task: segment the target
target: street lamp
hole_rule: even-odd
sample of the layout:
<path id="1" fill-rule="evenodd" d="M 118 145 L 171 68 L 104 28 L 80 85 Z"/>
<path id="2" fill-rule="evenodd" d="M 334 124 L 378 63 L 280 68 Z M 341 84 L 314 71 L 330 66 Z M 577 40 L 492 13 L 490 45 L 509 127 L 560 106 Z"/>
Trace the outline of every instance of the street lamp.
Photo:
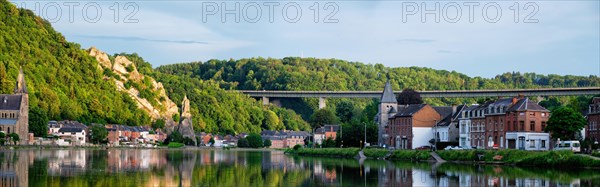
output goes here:
<path id="1" fill-rule="evenodd" d="M 367 143 L 366 138 L 366 123 L 364 122 L 362 122 L 364 126 L 364 140 L 365 146 L 363 147 L 366 147 L 366 141 Z"/>

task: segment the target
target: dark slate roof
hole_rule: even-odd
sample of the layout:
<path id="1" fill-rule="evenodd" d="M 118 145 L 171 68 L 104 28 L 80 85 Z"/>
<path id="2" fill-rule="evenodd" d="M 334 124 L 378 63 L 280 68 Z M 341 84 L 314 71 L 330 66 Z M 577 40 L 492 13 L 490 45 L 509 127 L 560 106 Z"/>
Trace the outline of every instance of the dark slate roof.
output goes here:
<path id="1" fill-rule="evenodd" d="M 340 127 L 339 125 L 325 125 L 322 127 L 320 127 L 315 130 L 315 133 L 319 133 L 321 134 L 327 132 L 335 132 L 339 131 Z M 332 128 L 333 126 L 333 131 L 331 130 Z"/>
<path id="2" fill-rule="evenodd" d="M 495 106 L 508 106 L 512 105 L 512 102 L 513 98 L 502 98 L 497 100 L 493 103 L 491 103 Z"/>
<path id="3" fill-rule="evenodd" d="M 445 118 L 452 115 L 452 107 L 450 106 L 434 106 L 433 108 L 440 114 L 441 118 Z"/>
<path id="4" fill-rule="evenodd" d="M 84 130 L 82 128 L 72 127 L 62 127 L 64 128 L 60 128 L 58 132 L 80 132 Z"/>
<path id="5" fill-rule="evenodd" d="M 311 135 L 307 132 L 303 131 L 290 131 L 286 133 L 288 134 L 286 135 L 291 136 L 302 136 L 306 137 Z"/>
<path id="6" fill-rule="evenodd" d="M 0 119 L 0 125 L 16 125 L 17 119 Z"/>
<path id="7" fill-rule="evenodd" d="M 451 115 L 446 115 L 448 116 L 444 116 L 446 117 L 442 116 L 443 117 L 445 117 L 435 125 L 440 126 L 447 126 L 451 124 Z"/>
<path id="8" fill-rule="evenodd" d="M 22 95 L 15 95 L 5 94 L 1 94 L 0 97 L 0 110 L 20 110 Z"/>
<path id="9" fill-rule="evenodd" d="M 411 104 L 413 105 L 403 106 L 398 106 L 399 110 L 397 114 L 394 116 L 402 117 L 411 116 L 415 113 L 421 110 L 427 104 Z"/>
<path id="10" fill-rule="evenodd" d="M 534 111 L 548 111 L 547 109 L 532 101 L 527 98 L 523 98 L 525 99 L 521 99 L 515 104 L 506 111 L 525 111 L 529 110 Z"/>
<path id="11" fill-rule="evenodd" d="M 389 80 L 388 80 L 385 85 L 383 93 L 381 99 L 380 103 L 397 103 L 397 100 L 395 94 L 394 94 L 390 83 Z"/>

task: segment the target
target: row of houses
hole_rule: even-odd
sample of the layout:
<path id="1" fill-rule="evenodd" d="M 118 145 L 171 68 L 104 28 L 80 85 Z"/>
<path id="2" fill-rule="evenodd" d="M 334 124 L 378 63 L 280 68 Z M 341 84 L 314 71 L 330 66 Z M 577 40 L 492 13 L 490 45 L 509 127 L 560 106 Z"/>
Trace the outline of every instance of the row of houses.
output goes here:
<path id="1" fill-rule="evenodd" d="M 160 131 L 154 131 L 147 127 L 134 126 L 114 125 L 108 124 L 110 125 L 104 125 L 108 132 L 107 140 L 109 144 L 115 146 L 123 144 L 125 145 L 132 144 L 151 144 L 164 141 L 168 135 Z M 88 126 L 80 122 L 67 120 L 63 121 L 48 121 L 48 134 L 53 135 L 57 140 L 53 142 L 40 142 L 40 144 L 54 144 L 62 146 L 66 146 L 70 145 L 79 146 L 85 145 L 89 143 L 88 137 L 90 134 Z"/>
<path id="2" fill-rule="evenodd" d="M 290 148 L 296 146 L 294 145 L 299 145 L 304 146 L 305 144 L 305 140 L 308 140 L 311 136 L 308 132 L 302 131 L 288 131 L 284 130 L 278 131 L 266 130 L 261 132 L 261 136 L 263 140 L 267 140 L 267 139 L 271 141 L 271 145 L 270 148 Z"/>
<path id="3" fill-rule="evenodd" d="M 462 105 L 437 107 L 424 104 L 398 105 L 389 81 L 385 86 L 376 120 L 379 124 L 379 145 L 399 149 L 413 149 L 443 142 L 447 144 L 455 143 L 462 147 L 472 147 L 484 149 L 512 149 L 535 150 L 548 150 L 550 146 L 550 134 L 543 132 L 551 112 L 531 100 L 522 96 L 511 98 L 501 98 L 478 105 Z"/>

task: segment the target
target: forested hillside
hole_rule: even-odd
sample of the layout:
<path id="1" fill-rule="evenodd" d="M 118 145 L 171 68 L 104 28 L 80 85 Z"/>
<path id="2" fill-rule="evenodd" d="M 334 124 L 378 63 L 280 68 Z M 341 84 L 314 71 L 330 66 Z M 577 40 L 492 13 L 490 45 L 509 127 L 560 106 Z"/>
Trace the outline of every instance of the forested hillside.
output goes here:
<path id="1" fill-rule="evenodd" d="M 31 10 L 18 9 L 12 4 L 4 0 L 0 0 L 0 83 L 1 93 L 7 94 L 11 93 L 20 67 L 23 68 L 30 96 L 30 117 L 35 119 L 41 115 L 49 119 L 59 120 L 64 119 L 76 120 L 86 123 L 113 123 L 139 125 L 150 123 L 150 119 L 146 113 L 138 109 L 130 97 L 116 90 L 114 83 L 103 79 L 103 71 L 97 68 L 98 62 L 84 51 L 79 44 L 66 41 L 62 35 L 54 30 L 48 22 L 33 14 Z"/>
<path id="2" fill-rule="evenodd" d="M 284 59 L 257 58 L 234 60 L 210 60 L 206 62 L 196 62 L 161 66 L 155 69 L 159 72 L 176 75 L 184 75 L 205 80 L 213 80 L 219 83 L 222 88 L 226 89 L 249 90 L 382 90 L 388 75 L 394 90 L 400 90 L 406 88 L 411 88 L 417 90 L 465 90 L 488 89 L 529 88 L 554 87 L 573 87 L 600 86 L 600 78 L 593 76 L 586 77 L 578 76 L 543 75 L 532 73 L 505 73 L 492 78 L 471 77 L 454 71 L 436 70 L 430 68 L 412 67 L 389 68 L 379 64 L 373 65 L 334 59 L 322 59 L 289 57 Z M 459 103 L 475 103 L 476 99 L 426 99 L 427 103 L 437 105 Z M 306 104 L 314 109 L 316 105 L 316 100 L 307 99 Z M 341 99 L 328 99 L 328 105 L 333 107 Z M 365 106 L 369 100 L 354 100 L 356 105 Z M 298 108 L 298 104 L 293 104 L 283 103 Z M 308 115 L 303 112 L 304 117 Z"/>
<path id="3" fill-rule="evenodd" d="M 195 128 L 205 132 L 215 132 L 229 134 L 234 134 L 242 132 L 259 132 L 263 129 L 274 130 L 280 130 L 284 129 L 293 130 L 309 130 L 310 126 L 297 114 L 293 110 L 272 106 L 263 107 L 260 102 L 241 93 L 229 92 L 219 87 L 219 82 L 212 80 L 204 80 L 183 75 L 173 75 L 151 70 L 151 64 L 145 61 L 136 54 L 120 54 L 128 57 L 138 68 L 140 72 L 151 76 L 163 84 L 170 98 L 175 101 L 181 101 L 186 94 L 191 103 L 191 110 Z"/>
<path id="4" fill-rule="evenodd" d="M 99 65 L 99 62 L 78 44 L 66 41 L 63 35 L 53 29 L 49 22 L 35 15 L 30 10 L 20 9 L 5 0 L 0 0 L 0 93 L 12 93 L 19 68 L 23 67 L 30 97 L 30 119 L 75 120 L 85 123 L 109 123 L 129 125 L 150 125 L 152 121 L 147 112 L 140 110 L 133 99 L 125 93 L 118 90 L 112 78 L 124 78 Z M 136 54 L 117 54 L 108 56 L 113 63 L 119 55 L 125 57 L 136 65 L 124 68 L 130 73 L 136 68 L 140 74 L 154 77 L 157 81 L 162 82 L 169 98 L 179 105 L 185 94 L 191 101 L 194 129 L 211 133 L 232 134 L 243 132 L 259 132 L 263 129 L 281 129 L 306 130 L 310 127 L 301 117 L 291 110 L 275 107 L 264 107 L 257 101 L 242 94 L 228 92 L 220 88 L 217 82 L 190 78 L 153 72 L 152 66 Z M 142 79 L 140 83 L 125 81 L 124 88 L 135 87 L 139 90 L 139 97 L 146 99 L 155 106 L 155 100 L 162 101 L 157 94 L 146 89 L 149 79 Z"/>

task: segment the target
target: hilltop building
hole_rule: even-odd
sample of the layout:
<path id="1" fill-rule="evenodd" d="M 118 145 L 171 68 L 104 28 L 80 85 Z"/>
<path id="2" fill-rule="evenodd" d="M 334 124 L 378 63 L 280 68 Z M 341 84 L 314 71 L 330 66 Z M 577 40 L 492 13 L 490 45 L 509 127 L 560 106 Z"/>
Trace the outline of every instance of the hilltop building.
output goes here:
<path id="1" fill-rule="evenodd" d="M 11 133 L 18 133 L 20 140 L 17 144 L 23 145 L 27 145 L 31 138 L 29 134 L 28 123 L 28 111 L 29 101 L 28 92 L 22 68 L 20 70 L 19 75 L 18 75 L 15 88 L 14 90 L 14 94 L 0 94 L 0 131 L 5 133 L 7 135 Z"/>

